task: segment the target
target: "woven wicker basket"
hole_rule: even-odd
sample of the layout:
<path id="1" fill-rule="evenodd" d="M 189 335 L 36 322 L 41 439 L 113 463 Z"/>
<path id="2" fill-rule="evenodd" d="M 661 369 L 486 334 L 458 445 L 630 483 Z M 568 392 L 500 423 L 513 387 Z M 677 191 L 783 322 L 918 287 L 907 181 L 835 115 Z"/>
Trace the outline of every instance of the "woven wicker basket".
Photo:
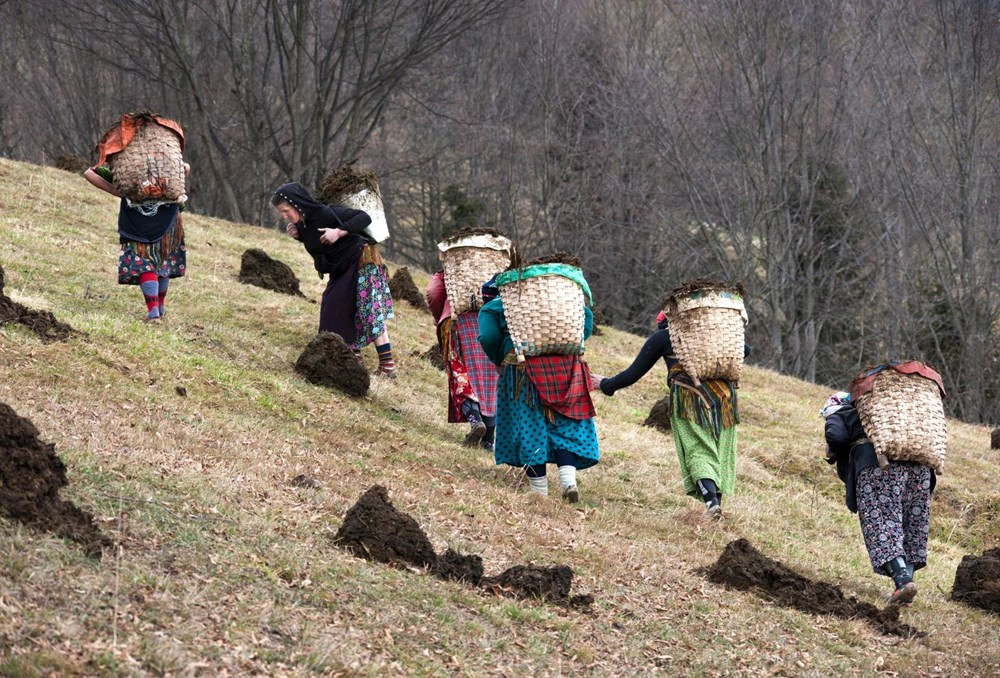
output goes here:
<path id="1" fill-rule="evenodd" d="M 137 128 L 131 142 L 121 151 L 108 157 L 108 165 L 112 172 L 113 182 L 120 192 L 134 202 L 157 201 L 177 201 L 185 195 L 185 174 L 180 137 L 173 131 L 155 122 L 147 122 Z"/>
<path id="2" fill-rule="evenodd" d="M 584 353 L 585 296 L 580 284 L 562 275 L 551 274 L 527 278 L 499 286 L 499 291 L 512 340 L 518 357 L 552 354 L 567 354 L 576 355 Z"/>
<path id="3" fill-rule="evenodd" d="M 875 376 L 871 391 L 853 400 L 864 429 L 879 454 L 890 460 L 917 462 L 931 467 L 940 472 L 946 457 L 947 433 L 943 402 L 938 385 L 932 380 L 916 374 L 903 374 L 889 367 Z"/>
<path id="4" fill-rule="evenodd" d="M 671 342 L 678 359 L 690 376 L 698 380 L 721 379 L 738 382 L 741 376 L 745 346 L 745 310 L 742 298 L 737 293 L 710 289 L 692 291 L 672 297 L 668 300 L 666 311 Z"/>
<path id="5" fill-rule="evenodd" d="M 482 247 L 467 247 L 459 244 L 441 253 L 445 274 L 445 286 L 452 312 L 456 315 L 477 310 L 482 306 L 482 285 L 492 277 L 510 265 L 510 250 L 500 250 Z"/>

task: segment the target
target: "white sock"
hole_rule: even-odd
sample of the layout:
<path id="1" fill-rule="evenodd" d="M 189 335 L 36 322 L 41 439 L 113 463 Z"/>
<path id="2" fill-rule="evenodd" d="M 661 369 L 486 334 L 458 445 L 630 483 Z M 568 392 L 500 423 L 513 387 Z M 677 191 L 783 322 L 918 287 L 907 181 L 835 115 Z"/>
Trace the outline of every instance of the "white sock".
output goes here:
<path id="1" fill-rule="evenodd" d="M 559 466 L 558 471 L 562 488 L 565 489 L 571 486 L 576 486 L 576 468 L 571 465 L 566 465 L 564 466 Z"/>
<path id="2" fill-rule="evenodd" d="M 538 478 L 528 477 L 531 492 L 542 494 L 544 496 L 548 496 L 548 485 L 546 475 Z"/>

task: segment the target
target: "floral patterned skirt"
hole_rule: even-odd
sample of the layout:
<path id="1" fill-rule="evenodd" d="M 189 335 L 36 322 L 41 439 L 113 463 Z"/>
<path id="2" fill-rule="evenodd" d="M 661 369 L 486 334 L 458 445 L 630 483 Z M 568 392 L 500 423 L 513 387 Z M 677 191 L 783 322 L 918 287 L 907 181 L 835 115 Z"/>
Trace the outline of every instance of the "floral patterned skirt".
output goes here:
<path id="1" fill-rule="evenodd" d="M 154 243 L 145 243 L 123 239 L 118 265 L 118 283 L 122 285 L 140 285 L 140 275 L 149 272 L 155 273 L 158 277 L 175 278 L 184 276 L 186 272 L 186 248 L 180 216 L 160 240 Z"/>
<path id="2" fill-rule="evenodd" d="M 358 272 L 356 306 L 355 315 L 356 339 L 351 345 L 351 349 L 360 349 L 376 340 L 386 329 L 387 320 L 394 318 L 393 304 L 384 267 L 374 263 L 367 263 L 360 266 Z"/>
<path id="3" fill-rule="evenodd" d="M 873 569 L 877 574 L 888 574 L 881 568 L 886 562 L 901 556 L 918 570 L 926 564 L 929 532 L 931 472 L 929 467 L 911 463 L 891 462 L 886 469 L 875 466 L 865 468 L 858 472 L 857 481 L 858 513 L 865 542 Z"/>

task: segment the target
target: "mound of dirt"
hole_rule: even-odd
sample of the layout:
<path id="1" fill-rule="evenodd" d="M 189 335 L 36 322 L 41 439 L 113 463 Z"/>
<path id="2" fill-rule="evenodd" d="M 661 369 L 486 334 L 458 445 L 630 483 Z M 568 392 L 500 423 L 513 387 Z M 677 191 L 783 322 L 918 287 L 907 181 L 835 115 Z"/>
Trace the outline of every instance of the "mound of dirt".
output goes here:
<path id="1" fill-rule="evenodd" d="M 582 264 L 579 258 L 566 252 L 558 252 L 535 258 L 524 263 L 522 267 L 554 263 L 567 265 L 582 269 Z"/>
<path id="2" fill-rule="evenodd" d="M 643 423 L 644 426 L 649 426 L 666 433 L 671 433 L 671 423 L 670 419 L 671 409 L 671 395 L 667 394 L 653 405 L 647 418 Z"/>
<path id="3" fill-rule="evenodd" d="M 718 281 L 707 278 L 698 278 L 693 280 L 688 281 L 673 289 L 663 302 L 661 308 L 667 308 L 670 302 L 674 297 L 687 295 L 697 291 L 709 291 L 730 292 L 746 297 L 746 291 L 744 287 L 741 283 L 731 283 Z"/>
<path id="4" fill-rule="evenodd" d="M 477 555 L 463 555 L 449 548 L 437 558 L 434 568 L 434 573 L 441 578 L 468 583 L 473 586 L 479 586 L 484 574 L 482 558 Z"/>
<path id="5" fill-rule="evenodd" d="M 981 556 L 965 555 L 958 566 L 951 596 L 953 600 L 1000 615 L 1000 548 L 993 548 L 985 551 Z"/>
<path id="6" fill-rule="evenodd" d="M 572 568 L 563 564 L 551 567 L 541 567 L 529 565 L 519 565 L 509 568 L 496 577 L 483 578 L 482 585 L 488 589 L 499 589 L 519 598 L 540 598 L 551 602 L 566 603 L 571 600 L 570 593 L 574 574 Z"/>
<path id="7" fill-rule="evenodd" d="M 864 619 L 883 634 L 905 637 L 924 636 L 922 632 L 899 621 L 899 606 L 889 606 L 883 609 L 847 596 L 838 587 L 828 583 L 814 581 L 796 573 L 782 564 L 763 555 L 744 538 L 728 543 L 715 564 L 704 571 L 710 581 L 732 588 L 753 592 L 777 605 L 812 614 L 827 615 L 848 619 Z"/>
<path id="8" fill-rule="evenodd" d="M 52 313 L 48 311 L 30 309 L 0 294 L 0 325 L 18 323 L 31 330 L 45 342 L 63 341 L 78 333 L 72 327 L 56 319 Z"/>
<path id="9" fill-rule="evenodd" d="M 334 538 L 334 543 L 359 557 L 384 563 L 399 564 L 408 564 L 420 567 L 436 565 L 437 557 L 427 536 L 412 517 L 399 511 L 392 505 L 385 487 L 375 484 L 365 492 L 355 505 L 348 510 L 343 523 Z"/>
<path id="10" fill-rule="evenodd" d="M 508 234 L 498 229 L 490 227 L 467 227 L 462 228 L 446 237 L 442 242 L 449 244 L 457 242 L 466 238 L 481 235 L 496 237 L 501 237 L 508 238 Z"/>
<path id="11" fill-rule="evenodd" d="M 256 248 L 245 250 L 242 256 L 239 279 L 242 283 L 254 285 L 262 288 L 294 296 L 304 297 L 300 289 L 300 282 L 288 265 L 271 257 L 263 250 Z"/>
<path id="12" fill-rule="evenodd" d="M 82 173 L 90 167 L 90 163 L 84 157 L 74 153 L 63 153 L 56 158 L 55 167 L 62 170 L 77 173 Z"/>
<path id="13" fill-rule="evenodd" d="M 1000 428 L 997 428 L 992 432 L 991 437 L 991 449 L 1000 449 Z M 0 277 L 0 289 L 2 289 L 2 277 Z"/>
<path id="14" fill-rule="evenodd" d="M 311 383 L 337 389 L 351 396 L 361 397 L 367 394 L 370 384 L 370 376 L 365 368 L 358 360 L 339 334 L 328 332 L 321 332 L 307 345 L 295 364 L 295 370 Z"/>
<path id="15" fill-rule="evenodd" d="M 29 420 L 20 416 L 5 403 L 0 402 L 0 514 L 41 531 L 51 532 L 82 544 L 88 556 L 100 558 L 104 547 L 110 546 L 111 542 L 95 525 L 92 515 L 83 511 L 70 502 L 58 498 L 59 489 L 68 484 L 65 465 L 55 452 L 55 445 L 39 440 L 37 430 Z"/>
<path id="16" fill-rule="evenodd" d="M 392 277 L 389 283 L 390 293 L 394 301 L 399 300 L 404 300 L 413 306 L 420 309 L 429 311 L 429 307 L 423 294 L 417 288 L 407 267 L 400 267 Z"/>
<path id="17" fill-rule="evenodd" d="M 375 195 L 380 195 L 377 178 L 374 172 L 363 170 L 358 170 L 348 164 L 334 170 L 322 180 L 317 197 L 318 201 L 327 204 L 338 204 L 346 198 L 365 189 L 370 189 Z"/>
<path id="18" fill-rule="evenodd" d="M 390 564 L 428 567 L 430 572 L 439 578 L 463 582 L 492 592 L 518 598 L 538 598 L 548 602 L 573 607 L 588 608 L 594 603 L 591 595 L 569 596 L 574 572 L 571 567 L 562 564 L 553 567 L 515 566 L 494 577 L 484 577 L 482 558 L 477 555 L 463 555 L 449 548 L 442 555 L 436 555 L 427 536 L 412 517 L 395 509 L 389 499 L 387 490 L 383 486 L 374 485 L 365 492 L 356 504 L 349 509 L 342 525 L 333 539 L 334 543 L 361 558 Z"/>
<path id="19" fill-rule="evenodd" d="M 441 370 L 445 370 L 445 364 L 440 345 L 436 343 L 422 353 L 418 354 L 418 357 L 431 363 L 435 367 Z"/>

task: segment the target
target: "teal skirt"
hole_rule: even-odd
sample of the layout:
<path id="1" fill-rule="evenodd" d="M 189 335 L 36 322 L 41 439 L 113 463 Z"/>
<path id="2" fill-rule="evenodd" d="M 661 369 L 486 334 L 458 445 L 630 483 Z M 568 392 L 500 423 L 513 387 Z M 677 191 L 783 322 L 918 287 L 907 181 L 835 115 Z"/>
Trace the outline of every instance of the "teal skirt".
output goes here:
<path id="1" fill-rule="evenodd" d="M 584 469 L 599 463 L 599 448 L 593 419 L 578 420 L 568 418 L 558 413 L 550 413 L 551 420 L 540 407 L 529 404 L 528 379 L 516 379 L 514 366 L 504 366 L 498 381 L 496 421 L 495 463 L 523 467 L 555 462 L 554 450 L 565 450 L 577 456 L 577 469 Z"/>

